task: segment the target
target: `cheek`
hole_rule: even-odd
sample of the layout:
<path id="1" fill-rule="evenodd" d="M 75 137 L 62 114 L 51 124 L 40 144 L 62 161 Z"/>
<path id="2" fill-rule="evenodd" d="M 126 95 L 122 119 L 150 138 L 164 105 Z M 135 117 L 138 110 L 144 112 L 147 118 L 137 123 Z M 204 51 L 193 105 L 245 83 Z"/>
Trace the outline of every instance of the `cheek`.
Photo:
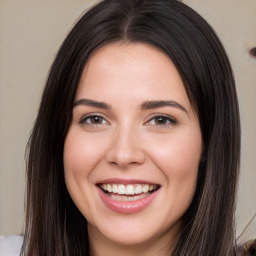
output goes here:
<path id="1" fill-rule="evenodd" d="M 193 197 L 196 186 L 197 181 L 198 169 L 201 156 L 202 149 L 202 145 L 201 134 L 198 132 L 193 134 L 194 136 L 191 135 L 191 132 L 183 132 L 174 136 L 170 136 L 166 138 L 160 143 L 155 142 L 154 148 L 152 148 L 151 153 L 152 158 L 155 163 L 166 177 L 168 184 L 168 188 L 171 195 L 173 195 L 174 199 L 178 201 L 179 200 L 184 202 L 186 201 L 188 205 Z"/>
<path id="2" fill-rule="evenodd" d="M 83 132 L 79 132 L 75 127 L 71 127 L 71 128 L 66 138 L 64 146 L 63 160 L 64 164 L 64 172 L 66 185 L 69 193 L 74 202 L 81 212 L 85 215 L 85 209 L 88 208 L 89 200 L 91 191 L 90 188 L 91 184 L 90 179 L 90 175 L 95 165 L 97 164 L 99 151 L 97 147 L 93 146 L 94 145 L 93 141 L 85 137 Z"/>
<path id="3" fill-rule="evenodd" d="M 162 166 L 162 170 L 168 174 L 169 172 L 178 175 L 189 174 L 189 173 L 197 171 L 199 163 L 201 156 L 202 149 L 201 136 L 194 136 L 196 137 L 190 136 L 182 135 L 180 136 L 167 137 L 163 140 L 158 142 L 154 142 L 154 146 L 151 151 L 151 155 L 153 155 L 155 160 L 160 167 Z"/>
<path id="4" fill-rule="evenodd" d="M 103 148 L 99 146 L 101 145 L 95 136 L 85 136 L 84 132 L 75 126 L 71 126 L 65 141 L 63 157 L 64 167 L 65 182 L 67 187 L 68 192 L 76 206 L 82 214 L 89 222 L 94 223 L 94 216 L 95 206 L 92 198 L 94 198 L 93 191 L 94 183 L 93 185 L 92 178 L 93 170 L 100 160 L 102 155 L 104 155 Z"/>
<path id="5" fill-rule="evenodd" d="M 93 138 L 96 136 L 85 136 L 85 134 L 82 130 L 81 132 L 71 128 L 66 138 L 64 148 L 64 165 L 65 175 L 72 175 L 81 177 L 84 176 L 89 176 L 94 167 L 99 160 L 101 155 L 103 155 L 103 147 L 101 147 L 97 140 L 100 140 L 100 138 Z"/>

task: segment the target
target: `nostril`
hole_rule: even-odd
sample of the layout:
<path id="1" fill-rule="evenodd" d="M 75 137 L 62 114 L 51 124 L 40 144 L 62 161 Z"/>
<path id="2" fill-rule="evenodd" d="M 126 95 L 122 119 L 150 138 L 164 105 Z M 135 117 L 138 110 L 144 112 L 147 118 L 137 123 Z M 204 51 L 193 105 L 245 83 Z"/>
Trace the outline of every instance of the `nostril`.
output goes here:
<path id="1" fill-rule="evenodd" d="M 144 163 L 146 156 L 145 158 L 145 153 L 143 149 L 138 146 L 132 146 L 122 145 L 118 144 L 120 145 L 115 145 L 108 150 L 105 157 L 107 162 L 110 164 L 114 166 L 118 166 L 124 168 L 125 168 L 129 166 L 135 166 Z"/>

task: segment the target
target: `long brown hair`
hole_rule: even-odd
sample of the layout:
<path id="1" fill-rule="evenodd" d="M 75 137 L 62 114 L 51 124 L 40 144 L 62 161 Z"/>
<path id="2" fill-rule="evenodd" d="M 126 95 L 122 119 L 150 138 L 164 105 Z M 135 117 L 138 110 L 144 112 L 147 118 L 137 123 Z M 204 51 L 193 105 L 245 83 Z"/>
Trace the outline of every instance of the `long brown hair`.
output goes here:
<path id="1" fill-rule="evenodd" d="M 238 103 L 232 71 L 227 57 L 223 47 L 213 30 L 203 18 L 189 7 L 177 1 L 171 0 L 106 0 L 101 2 L 88 11 L 76 24 L 62 44 L 56 57 L 51 67 L 42 98 L 38 114 L 28 145 L 27 175 L 26 224 L 23 247 L 20 255 L 45 255 L 49 256 L 74 255 L 89 255 L 89 240 L 87 230 L 87 222 L 73 203 L 67 191 L 64 179 L 63 166 L 63 146 L 72 118 L 72 112 L 74 100 L 80 76 L 89 58 L 94 51 L 105 45 L 115 42 L 145 43 L 156 47 L 165 53 L 174 63 L 183 81 L 187 94 L 192 105 L 199 118 L 204 146 L 204 151 L 199 167 L 199 173 L 196 192 L 192 204 L 182 218 L 182 232 L 172 254 L 174 256 L 209 256 L 216 255 L 220 256 L 235 255 L 235 244 L 234 215 L 240 153 L 240 129 Z"/>

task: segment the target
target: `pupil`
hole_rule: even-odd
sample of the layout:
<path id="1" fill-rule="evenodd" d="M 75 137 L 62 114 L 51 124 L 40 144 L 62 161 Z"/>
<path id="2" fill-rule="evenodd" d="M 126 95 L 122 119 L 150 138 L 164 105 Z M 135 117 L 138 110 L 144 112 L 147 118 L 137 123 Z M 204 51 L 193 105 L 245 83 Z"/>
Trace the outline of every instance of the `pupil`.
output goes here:
<path id="1" fill-rule="evenodd" d="M 166 118 L 164 117 L 158 117 L 156 121 L 157 124 L 165 124 L 166 122 Z"/>
<path id="2" fill-rule="evenodd" d="M 96 116 L 92 118 L 91 122 L 94 124 L 96 124 L 101 123 L 102 119 L 101 117 Z"/>

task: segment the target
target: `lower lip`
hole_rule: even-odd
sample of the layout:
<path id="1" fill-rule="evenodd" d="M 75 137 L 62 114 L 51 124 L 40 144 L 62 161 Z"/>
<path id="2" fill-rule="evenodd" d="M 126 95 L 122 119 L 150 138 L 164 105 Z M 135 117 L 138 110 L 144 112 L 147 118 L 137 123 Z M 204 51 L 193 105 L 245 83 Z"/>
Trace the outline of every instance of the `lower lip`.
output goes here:
<path id="1" fill-rule="evenodd" d="M 97 187 L 100 197 L 104 204 L 110 209 L 118 213 L 125 214 L 134 214 L 139 212 L 143 210 L 150 205 L 157 195 L 159 191 L 159 188 L 158 190 L 143 198 L 135 201 L 118 201 L 114 200 L 111 198 L 106 194 L 98 187 Z"/>

